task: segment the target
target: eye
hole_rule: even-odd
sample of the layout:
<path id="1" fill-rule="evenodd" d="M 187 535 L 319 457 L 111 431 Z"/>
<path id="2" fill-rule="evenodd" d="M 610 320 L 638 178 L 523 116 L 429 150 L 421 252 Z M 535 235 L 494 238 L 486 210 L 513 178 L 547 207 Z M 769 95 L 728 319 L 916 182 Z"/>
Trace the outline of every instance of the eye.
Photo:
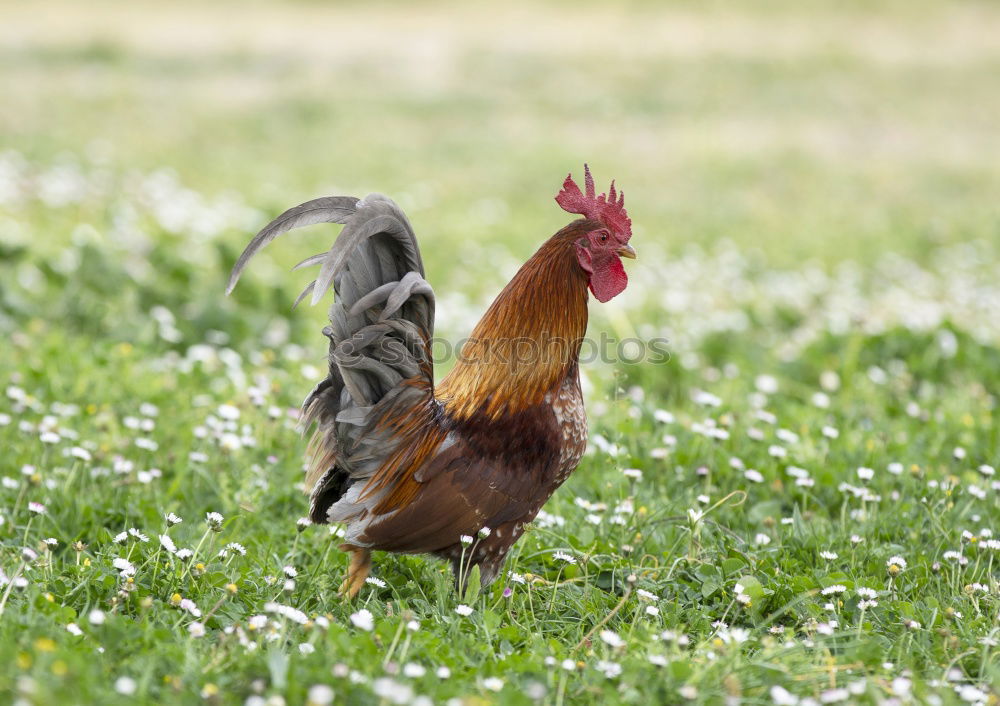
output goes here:
<path id="1" fill-rule="evenodd" d="M 607 241 L 609 236 L 606 232 L 602 232 L 599 238 L 602 243 Z"/>

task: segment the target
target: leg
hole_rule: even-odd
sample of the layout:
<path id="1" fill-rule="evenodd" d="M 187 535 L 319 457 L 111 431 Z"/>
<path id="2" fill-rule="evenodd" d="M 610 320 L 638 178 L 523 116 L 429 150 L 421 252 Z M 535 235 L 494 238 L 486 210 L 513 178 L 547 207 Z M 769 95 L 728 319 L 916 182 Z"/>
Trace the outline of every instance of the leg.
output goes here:
<path id="1" fill-rule="evenodd" d="M 371 553 L 369 549 L 349 544 L 342 544 L 339 548 L 344 551 L 350 552 L 350 562 L 347 574 L 339 590 L 339 595 L 351 599 L 357 595 L 369 574 L 371 567 Z"/>

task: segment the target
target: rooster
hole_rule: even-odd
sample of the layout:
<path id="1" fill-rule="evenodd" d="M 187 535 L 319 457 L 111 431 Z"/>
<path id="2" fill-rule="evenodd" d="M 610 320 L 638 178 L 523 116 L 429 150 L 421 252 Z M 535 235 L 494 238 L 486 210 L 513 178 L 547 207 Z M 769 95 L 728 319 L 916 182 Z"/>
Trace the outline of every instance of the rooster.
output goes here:
<path id="1" fill-rule="evenodd" d="M 234 266 L 226 292 L 231 292 L 252 255 L 287 230 L 318 223 L 336 223 L 345 226 L 328 251 L 305 259 L 296 268 L 320 265 L 319 273 L 298 298 L 318 302 L 332 285 L 335 295 L 323 333 L 329 340 L 329 370 L 303 403 L 303 429 L 313 428 L 306 481 L 312 522 L 346 524 L 342 549 L 351 555 L 341 595 L 356 596 L 370 571 L 372 550 L 431 554 L 451 561 L 458 589 L 476 566 L 483 586 L 495 580 L 510 549 L 552 494 L 577 466 L 586 448 L 587 428 L 577 362 L 588 319 L 588 291 L 602 303 L 623 292 L 628 280 L 620 258 L 635 258 L 623 193 L 617 193 L 613 181 L 607 194 L 595 195 L 594 180 L 586 166 L 583 192 L 568 174 L 555 200 L 566 212 L 582 215 L 544 242 L 497 297 L 464 344 L 453 370 L 435 386 L 431 353 L 436 298 L 427 282 L 415 234 L 404 212 L 388 197 L 375 193 L 362 198 L 328 197 L 313 200 L 282 213 L 250 242 Z"/>

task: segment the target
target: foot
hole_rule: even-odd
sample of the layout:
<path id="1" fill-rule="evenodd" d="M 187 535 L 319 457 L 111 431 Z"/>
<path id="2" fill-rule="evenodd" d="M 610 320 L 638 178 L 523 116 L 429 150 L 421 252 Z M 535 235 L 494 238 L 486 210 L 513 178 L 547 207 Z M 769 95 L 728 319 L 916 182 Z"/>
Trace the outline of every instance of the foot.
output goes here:
<path id="1" fill-rule="evenodd" d="M 345 544 L 340 546 L 342 550 L 350 552 L 351 556 L 347 574 L 339 590 L 339 596 L 351 599 L 355 597 L 363 585 L 370 572 L 371 566 L 371 554 L 370 550 L 352 545 Z"/>

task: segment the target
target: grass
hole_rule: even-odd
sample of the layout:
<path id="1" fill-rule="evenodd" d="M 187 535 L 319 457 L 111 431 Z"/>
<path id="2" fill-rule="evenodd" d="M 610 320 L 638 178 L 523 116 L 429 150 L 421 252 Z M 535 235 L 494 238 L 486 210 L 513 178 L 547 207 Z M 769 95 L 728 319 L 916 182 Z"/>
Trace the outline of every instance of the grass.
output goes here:
<path id="1" fill-rule="evenodd" d="M 331 688 L 338 703 L 568 703 L 996 701 L 1000 670 L 997 393 L 1000 388 L 997 130 L 997 8 L 987 3 L 765 3 L 754 9 L 709 4 L 512 7 L 488 17 L 474 8 L 257 3 L 170 6 L 51 3 L 44 26 L 35 8 L 6 7 L 0 49 L 5 98 L 0 108 L 0 481 L 0 701 L 27 703 L 325 703 Z M 334 595 L 347 562 L 327 527 L 300 527 L 302 451 L 293 412 L 323 368 L 322 308 L 288 311 L 302 279 L 286 267 L 327 244 L 332 231 L 303 233 L 269 248 L 229 300 L 221 297 L 228 269 L 250 234 L 279 210 L 319 194 L 385 191 L 403 204 L 417 229 L 438 301 L 438 335 L 457 340 L 536 245 L 566 221 L 551 201 L 564 173 L 587 158 L 600 181 L 615 175 L 627 191 L 639 254 L 625 295 L 592 311 L 591 336 L 668 340 L 670 361 L 585 365 L 592 448 L 515 549 L 505 577 L 479 595 L 455 596 L 445 566 L 425 557 L 378 556 L 374 582 L 351 604 Z"/>

